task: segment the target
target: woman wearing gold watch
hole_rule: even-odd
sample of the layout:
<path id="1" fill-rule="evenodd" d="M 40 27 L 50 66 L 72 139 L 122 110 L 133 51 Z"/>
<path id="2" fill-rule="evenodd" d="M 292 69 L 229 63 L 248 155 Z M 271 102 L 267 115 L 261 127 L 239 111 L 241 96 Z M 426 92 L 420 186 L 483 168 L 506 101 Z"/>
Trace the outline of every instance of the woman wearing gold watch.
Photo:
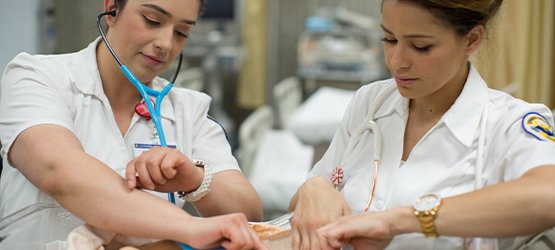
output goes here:
<path id="1" fill-rule="evenodd" d="M 510 249 L 516 236 L 538 233 L 555 225 L 555 140 L 552 126 L 553 116 L 548 108 L 541 104 L 530 104 L 489 88 L 469 60 L 469 56 L 477 50 L 486 36 L 486 31 L 502 4 L 502 0 L 382 0 L 382 26 L 384 34 L 383 42 L 386 62 L 394 78 L 369 84 L 358 90 L 346 111 L 345 117 L 328 150 L 309 175 L 309 179 L 299 188 L 290 205 L 290 210 L 296 210 L 291 222 L 293 233 L 293 249 L 335 249 L 349 245 L 359 249 L 462 249 L 466 237 L 500 238 L 499 249 Z M 365 125 L 369 130 L 359 130 Z"/>

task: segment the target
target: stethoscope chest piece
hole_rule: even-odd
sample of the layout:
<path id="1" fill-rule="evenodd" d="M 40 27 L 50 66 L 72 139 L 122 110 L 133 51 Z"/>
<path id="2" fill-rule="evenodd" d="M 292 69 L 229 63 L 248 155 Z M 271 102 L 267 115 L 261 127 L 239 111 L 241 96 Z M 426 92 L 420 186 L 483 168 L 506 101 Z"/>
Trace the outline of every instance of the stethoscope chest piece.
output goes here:
<path id="1" fill-rule="evenodd" d="M 137 114 L 138 115 L 142 117 L 150 120 L 151 119 L 151 115 L 145 102 L 146 101 L 142 101 L 142 102 L 136 105 L 135 107 L 135 111 Z M 151 100 L 153 99 L 149 99 L 151 102 L 154 108 L 155 108 L 155 104 L 154 101 Z"/>

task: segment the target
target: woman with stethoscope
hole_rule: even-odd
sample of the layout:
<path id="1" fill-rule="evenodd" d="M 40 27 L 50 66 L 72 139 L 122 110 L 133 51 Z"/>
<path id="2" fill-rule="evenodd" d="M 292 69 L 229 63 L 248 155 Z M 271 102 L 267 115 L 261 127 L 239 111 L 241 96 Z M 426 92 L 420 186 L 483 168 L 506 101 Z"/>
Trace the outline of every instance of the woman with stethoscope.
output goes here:
<path id="1" fill-rule="evenodd" d="M 382 4 L 382 26 L 386 62 L 394 78 L 369 84 L 359 89 L 348 107 L 343 121 L 328 150 L 309 175 L 309 179 L 299 188 L 290 205 L 295 214 L 291 221 L 293 232 L 293 249 L 329 249 L 343 247 L 348 243 L 359 249 L 411 249 L 463 249 L 464 238 L 476 237 L 491 238 L 506 238 L 536 233 L 555 225 L 555 140 L 552 127 L 553 119 L 548 108 L 543 105 L 526 103 L 498 91 L 490 90 L 467 58 L 479 48 L 484 36 L 486 25 L 500 7 L 502 1 L 458 0 L 384 0 Z M 504 249 L 512 246 L 512 239 L 498 240 L 499 248 Z"/>
<path id="2" fill-rule="evenodd" d="M 247 222 L 262 219 L 262 208 L 257 193 L 240 171 L 221 127 L 207 116 L 210 98 L 199 92 L 175 88 L 168 92 L 171 83 L 156 76 L 169 67 L 173 60 L 179 56 L 196 21 L 205 4 L 206 0 L 104 0 L 105 16 L 109 27 L 105 37 L 111 48 L 99 38 L 82 51 L 70 54 L 49 56 L 32 56 L 22 53 L 9 64 L 2 78 L 2 97 L 0 103 L 0 134 L 3 145 L 2 154 L 5 161 L 0 190 L 0 219 L 26 206 L 40 202 L 56 202 L 83 221 L 98 228 L 127 235 L 180 241 L 195 248 L 265 249 Z M 178 207 L 165 200 L 166 194 L 160 195 L 161 199 L 142 190 L 170 193 L 177 192 L 180 197 L 192 203 L 204 219 L 194 218 Z M 54 216 L 36 227 L 59 231 L 67 229 Z M 147 93 L 161 93 L 145 104 L 136 84 Z M 158 111 L 154 113 L 147 111 L 155 103 Z"/>

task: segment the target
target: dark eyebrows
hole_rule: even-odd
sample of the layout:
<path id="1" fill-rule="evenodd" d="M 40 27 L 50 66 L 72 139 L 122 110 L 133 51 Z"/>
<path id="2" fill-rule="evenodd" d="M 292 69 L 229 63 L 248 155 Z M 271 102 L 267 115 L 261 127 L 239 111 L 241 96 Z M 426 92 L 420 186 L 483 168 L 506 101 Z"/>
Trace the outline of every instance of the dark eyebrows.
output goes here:
<path id="1" fill-rule="evenodd" d="M 383 24 L 380 25 L 383 30 L 387 33 L 392 34 L 390 35 L 394 35 L 394 34 L 383 26 Z"/>
<path id="2" fill-rule="evenodd" d="M 162 8 L 156 5 L 152 4 L 143 4 L 142 6 L 150 8 L 155 10 L 165 15 L 170 18 L 172 17 L 171 13 L 168 12 Z"/>
<path id="3" fill-rule="evenodd" d="M 434 38 L 434 36 L 424 35 L 414 34 L 416 35 L 408 35 L 402 36 L 405 38 Z M 392 32 L 383 26 L 383 24 L 381 24 L 381 28 L 385 31 L 384 32 L 388 33 L 392 35 L 394 35 L 393 32 Z"/>
<path id="4" fill-rule="evenodd" d="M 172 16 L 171 13 L 170 13 L 157 5 L 151 4 L 143 4 L 142 6 L 150 8 L 155 10 L 161 13 L 169 18 L 173 17 Z M 191 25 L 196 25 L 196 21 L 188 20 L 184 19 L 180 22 Z"/>

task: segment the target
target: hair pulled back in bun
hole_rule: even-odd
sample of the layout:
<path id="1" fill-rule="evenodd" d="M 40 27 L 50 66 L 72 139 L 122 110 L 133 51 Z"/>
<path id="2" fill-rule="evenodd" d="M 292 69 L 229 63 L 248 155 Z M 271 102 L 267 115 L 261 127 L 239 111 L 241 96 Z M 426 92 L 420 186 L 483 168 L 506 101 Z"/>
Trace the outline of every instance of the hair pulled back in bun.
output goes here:
<path id="1" fill-rule="evenodd" d="M 412 3 L 428 11 L 433 15 L 440 20 L 441 23 L 453 29 L 457 35 L 462 36 L 466 35 L 473 28 L 477 25 L 482 25 L 487 28 L 487 24 L 496 16 L 502 4 L 503 0 L 397 0 L 400 2 Z"/>

